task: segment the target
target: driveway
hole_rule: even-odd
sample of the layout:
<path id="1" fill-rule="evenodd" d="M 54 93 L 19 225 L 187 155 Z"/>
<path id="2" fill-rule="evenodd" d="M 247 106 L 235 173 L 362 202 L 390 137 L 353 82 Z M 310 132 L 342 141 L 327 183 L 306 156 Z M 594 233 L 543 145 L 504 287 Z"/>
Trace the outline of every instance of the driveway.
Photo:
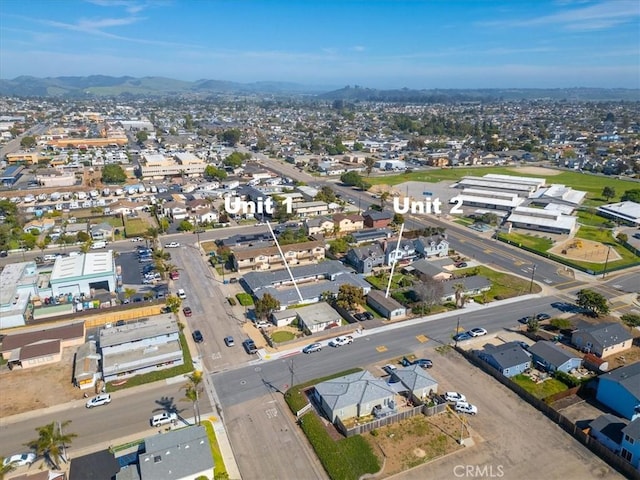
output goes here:
<path id="1" fill-rule="evenodd" d="M 422 479 L 468 478 L 538 479 L 586 478 L 620 479 L 624 478 L 539 412 L 497 381 L 469 363 L 453 350 L 444 354 L 433 353 L 434 367 L 428 371 L 439 381 L 439 392 L 458 391 L 466 395 L 469 402 L 478 406 L 479 415 L 464 418 L 472 430 L 474 445 L 458 453 L 392 477 L 397 480 Z"/>

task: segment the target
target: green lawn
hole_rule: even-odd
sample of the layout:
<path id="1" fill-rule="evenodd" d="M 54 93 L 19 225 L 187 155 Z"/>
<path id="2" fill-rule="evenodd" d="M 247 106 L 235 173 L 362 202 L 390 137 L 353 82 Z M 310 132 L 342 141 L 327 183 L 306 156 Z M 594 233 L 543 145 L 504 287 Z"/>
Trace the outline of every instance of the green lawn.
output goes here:
<path id="1" fill-rule="evenodd" d="M 496 271 L 484 266 L 479 266 L 458 270 L 461 273 L 472 271 L 491 280 L 492 284 L 491 288 L 485 295 L 491 299 L 502 299 L 509 298 L 529 293 L 531 285 L 530 279 L 525 279 L 508 274 Z M 532 293 L 540 293 L 541 287 L 534 282 L 533 286 Z"/>
<path id="2" fill-rule="evenodd" d="M 522 374 L 512 377 L 512 380 L 537 398 L 542 399 L 554 394 L 567 390 L 568 388 L 565 384 L 553 378 L 549 379 L 537 384 L 525 375 Z"/>
<path id="3" fill-rule="evenodd" d="M 545 252 L 553 246 L 553 241 L 545 237 L 541 237 L 525 234 L 515 233 L 499 233 L 498 236 L 509 240 L 517 245 L 522 245 L 540 252 Z"/>
<path id="4" fill-rule="evenodd" d="M 610 223 L 611 221 L 602 217 L 591 211 L 582 209 L 576 211 L 575 214 L 578 218 L 578 223 L 581 225 L 591 226 L 598 227 L 603 227 Z"/>
<path id="5" fill-rule="evenodd" d="M 272 340 L 276 343 L 280 343 L 292 340 L 296 337 L 295 336 L 292 332 L 286 331 L 275 331 L 271 336 Z"/>
<path id="6" fill-rule="evenodd" d="M 384 291 L 386 291 L 389 280 L 389 276 L 387 272 L 383 276 L 379 277 L 375 275 L 368 276 L 365 280 L 378 289 Z M 394 273 L 392 282 L 391 283 L 391 290 L 395 290 L 402 287 L 401 282 L 403 278 L 411 279 L 411 277 L 405 275 L 400 273 Z"/>
<path id="7" fill-rule="evenodd" d="M 207 436 L 210 443 L 210 446 L 215 468 L 215 478 L 228 478 L 224 475 L 227 475 L 226 467 L 218 444 L 213 427 L 210 421 L 204 420 L 202 423 L 207 433 Z"/>
<path id="8" fill-rule="evenodd" d="M 240 305 L 243 306 L 250 306 L 254 304 L 253 299 L 250 294 L 246 293 L 240 293 L 236 294 L 236 296 Z"/>
<path id="9" fill-rule="evenodd" d="M 146 234 L 151 225 L 147 223 L 147 222 L 140 218 L 125 219 L 125 228 L 126 236 L 130 238 L 131 237 L 142 236 Z"/>
<path id="10" fill-rule="evenodd" d="M 512 175 L 524 175 L 515 167 L 462 167 L 458 168 L 436 169 L 389 176 L 367 177 L 366 181 L 373 185 L 385 184 L 394 185 L 408 181 L 420 181 L 434 183 L 442 181 L 453 181 L 458 180 L 464 176 L 482 176 L 489 173 Z M 578 172 L 563 171 L 556 175 L 548 175 L 544 176 L 527 174 L 523 176 L 538 178 L 546 178 L 550 183 L 566 185 L 575 189 L 588 192 L 587 197 L 593 200 L 601 200 L 601 194 L 605 185 L 613 187 L 618 195 L 611 199 L 609 203 L 618 201 L 620 196 L 627 190 L 638 188 L 638 183 L 628 180 L 621 180 L 615 177 L 591 175 Z"/>

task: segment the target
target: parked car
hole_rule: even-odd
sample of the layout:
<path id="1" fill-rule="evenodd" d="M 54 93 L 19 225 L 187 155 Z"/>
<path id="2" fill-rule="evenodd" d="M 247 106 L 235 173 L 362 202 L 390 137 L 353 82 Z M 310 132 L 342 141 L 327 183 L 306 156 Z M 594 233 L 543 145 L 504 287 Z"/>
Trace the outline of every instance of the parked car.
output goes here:
<path id="1" fill-rule="evenodd" d="M 519 319 L 518 318 L 518 322 L 524 324 L 528 324 L 529 322 L 530 321 L 534 319 L 534 317 L 530 316 L 526 316 Z"/>
<path id="2" fill-rule="evenodd" d="M 414 365 L 419 365 L 420 367 L 425 369 L 433 367 L 433 362 L 429 359 L 418 359 L 413 362 Z"/>
<path id="3" fill-rule="evenodd" d="M 468 403 L 464 401 L 459 401 L 461 402 L 457 402 L 455 406 L 455 410 L 460 413 L 464 413 L 472 415 L 476 415 L 478 412 L 478 410 L 476 406 Z"/>
<path id="4" fill-rule="evenodd" d="M 387 364 L 382 367 L 382 368 L 386 373 L 391 374 L 398 369 L 397 368 L 395 365 L 391 364 Z"/>
<path id="5" fill-rule="evenodd" d="M 197 343 L 202 343 L 204 339 L 203 340 L 203 336 L 200 330 L 195 330 L 192 334 L 193 340 Z"/>
<path id="6" fill-rule="evenodd" d="M 186 299 L 187 298 L 186 293 L 184 289 L 180 288 L 179 290 L 178 288 L 177 294 L 178 298 L 182 299 Z"/>
<path id="7" fill-rule="evenodd" d="M 302 350 L 303 353 L 307 354 L 321 351 L 322 347 L 322 343 L 313 343 L 304 347 Z"/>
<path id="8" fill-rule="evenodd" d="M 460 262 L 455 264 L 455 266 L 458 268 L 465 268 L 469 265 L 465 262 Z"/>
<path id="9" fill-rule="evenodd" d="M 187 306 L 183 308 L 183 312 L 186 317 L 191 317 L 192 315 L 192 309 L 189 307 Z"/>
<path id="10" fill-rule="evenodd" d="M 86 408 L 91 408 L 95 407 L 110 404 L 111 400 L 110 394 L 100 394 L 86 402 Z"/>
<path id="11" fill-rule="evenodd" d="M 353 337 L 351 336 L 339 336 L 329 342 L 329 345 L 333 347 L 339 347 L 345 345 L 347 345 L 353 343 Z"/>
<path id="12" fill-rule="evenodd" d="M 166 244 L 165 243 L 165 248 L 176 248 L 180 247 L 180 243 L 178 242 L 171 242 Z"/>
<path id="13" fill-rule="evenodd" d="M 456 334 L 453 338 L 456 342 L 461 341 L 468 340 L 472 338 L 473 338 L 468 332 L 464 332 L 462 333 Z"/>
<path id="14" fill-rule="evenodd" d="M 234 339 L 232 336 L 228 336 L 224 338 L 224 342 L 227 347 L 231 347 L 235 345 Z"/>
<path id="15" fill-rule="evenodd" d="M 155 415 L 150 419 L 150 423 L 152 427 L 155 427 L 178 421 L 177 420 L 177 414 L 173 412 L 170 413 L 165 412 Z"/>
<path id="16" fill-rule="evenodd" d="M 462 394 L 457 392 L 449 391 L 451 392 L 446 392 L 444 395 L 445 400 L 449 402 L 466 402 L 466 396 Z"/>
<path id="17" fill-rule="evenodd" d="M 169 277 L 171 280 L 178 280 L 180 277 L 179 272 L 175 271 L 171 271 L 173 272 L 170 272 Z"/>
<path id="18" fill-rule="evenodd" d="M 549 320 L 552 317 L 548 314 L 544 313 L 540 313 L 536 315 L 536 319 L 539 321 Z"/>
<path id="19" fill-rule="evenodd" d="M 258 350 L 256 346 L 254 341 L 251 339 L 247 339 L 243 341 L 243 346 L 247 353 L 250 354 L 256 354 Z"/>
<path id="20" fill-rule="evenodd" d="M 477 337 L 486 335 L 487 334 L 487 330 L 483 328 L 479 327 L 474 327 L 476 328 L 473 328 L 466 333 L 468 333 L 473 337 Z"/>
<path id="21" fill-rule="evenodd" d="M 23 453 L 21 454 L 15 454 L 4 459 L 3 466 L 12 465 L 15 467 L 18 467 L 30 465 L 35 462 L 37 456 L 33 453 Z"/>
<path id="22" fill-rule="evenodd" d="M 375 317 L 369 312 L 361 312 L 355 314 L 354 317 L 356 320 L 361 321 L 371 320 Z"/>

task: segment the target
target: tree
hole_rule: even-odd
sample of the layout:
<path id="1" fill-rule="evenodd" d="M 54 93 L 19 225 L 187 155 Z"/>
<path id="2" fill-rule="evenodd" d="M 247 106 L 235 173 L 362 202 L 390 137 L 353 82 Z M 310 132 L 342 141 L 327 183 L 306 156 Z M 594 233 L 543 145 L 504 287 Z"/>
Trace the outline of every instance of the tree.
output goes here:
<path id="1" fill-rule="evenodd" d="M 320 297 L 320 301 L 325 302 L 331 304 L 336 299 L 336 295 L 331 291 L 325 291 L 323 292 L 322 292 Z"/>
<path id="2" fill-rule="evenodd" d="M 621 198 L 621 201 L 629 201 L 637 203 L 640 203 L 640 189 L 632 189 L 624 192 Z"/>
<path id="3" fill-rule="evenodd" d="M 102 171 L 102 175 L 101 179 L 103 183 L 110 184 L 122 184 L 126 182 L 127 176 L 121 165 L 117 164 L 108 164 L 103 167 Z"/>
<path id="4" fill-rule="evenodd" d="M 132 288 L 128 287 L 124 289 L 124 295 L 125 299 L 129 299 L 134 295 L 136 294 L 136 290 Z"/>
<path id="5" fill-rule="evenodd" d="M 392 223 L 396 225 L 401 225 L 405 220 L 403 215 L 398 213 L 395 213 L 393 218 Z"/>
<path id="6" fill-rule="evenodd" d="M 77 435 L 73 433 L 63 433 L 62 429 L 70 424 L 70 420 L 61 423 L 57 422 L 52 422 L 42 427 L 35 428 L 38 434 L 38 438 L 26 444 L 24 444 L 34 450 L 37 456 L 42 456 L 51 464 L 54 469 L 60 470 L 60 458 L 64 458 L 65 449 Z"/>
<path id="7" fill-rule="evenodd" d="M 170 224 L 169 220 L 165 217 L 161 217 L 158 221 L 159 226 L 159 230 L 164 233 L 168 231 Z"/>
<path id="8" fill-rule="evenodd" d="M 167 308 L 174 314 L 178 312 L 182 303 L 182 300 L 178 297 L 174 295 L 168 295 L 165 303 Z"/>
<path id="9" fill-rule="evenodd" d="M 330 253 L 334 254 L 339 254 L 347 252 L 348 248 L 349 248 L 349 244 L 346 238 L 338 238 L 328 243 L 330 247 L 329 249 Z"/>
<path id="10" fill-rule="evenodd" d="M 16 469 L 16 467 L 14 463 L 7 463 L 5 466 L 5 462 L 6 458 L 4 457 L 0 457 L 0 480 L 4 480 L 6 474 L 10 473 Z"/>
<path id="11" fill-rule="evenodd" d="M 590 311 L 595 316 L 608 314 L 609 310 L 608 300 L 601 294 L 595 291 L 588 289 L 582 289 L 577 294 L 576 304 L 582 308 Z"/>
<path id="12" fill-rule="evenodd" d="M 229 155 L 223 160 L 223 164 L 230 167 L 237 168 L 242 166 L 245 162 L 251 158 L 251 154 L 249 153 L 234 152 Z"/>
<path id="13" fill-rule="evenodd" d="M 209 179 L 215 179 L 222 180 L 226 178 L 227 174 L 225 170 L 220 168 L 218 168 L 212 165 L 207 165 L 204 172 L 204 176 Z"/>
<path id="14" fill-rule="evenodd" d="M 370 176 L 376 161 L 373 157 L 365 157 L 364 166 L 365 164 L 365 170 L 367 174 L 367 176 Z"/>
<path id="15" fill-rule="evenodd" d="M 623 243 L 627 243 L 628 241 L 628 236 L 626 233 L 622 232 L 621 232 L 617 234 L 616 238 L 619 242 Z"/>
<path id="16" fill-rule="evenodd" d="M 602 192 L 601 196 L 605 198 L 607 202 L 612 198 L 616 196 L 615 188 L 610 186 L 605 186 L 602 191 Z"/>
<path id="17" fill-rule="evenodd" d="M 635 314 L 627 313 L 629 314 L 624 314 L 620 317 L 622 322 L 626 324 L 627 326 L 632 327 L 639 327 L 640 325 L 640 314 Z"/>
<path id="18" fill-rule="evenodd" d="M 187 220 L 182 220 L 179 225 L 178 228 L 179 231 L 190 231 L 194 228 L 193 227 L 192 223 Z"/>
<path id="19" fill-rule="evenodd" d="M 265 293 L 262 298 L 258 299 L 255 303 L 255 313 L 257 318 L 261 319 L 265 319 L 273 312 L 280 309 L 280 302 L 269 293 Z"/>
<path id="20" fill-rule="evenodd" d="M 349 311 L 353 310 L 358 305 L 363 305 L 365 301 L 364 293 L 362 288 L 352 285 L 344 284 L 339 287 L 338 294 L 336 300 L 336 304 L 342 308 Z"/>
<path id="21" fill-rule="evenodd" d="M 91 238 L 89 234 L 83 231 L 79 231 L 76 235 L 76 240 L 79 242 L 87 242 L 91 240 Z"/>
<path id="22" fill-rule="evenodd" d="M 440 304 L 443 296 L 444 296 L 444 286 L 442 282 L 436 280 L 429 276 L 427 276 L 423 281 L 416 284 L 414 291 L 418 299 L 422 302 L 424 310 L 428 312 L 436 305 Z"/>
<path id="23" fill-rule="evenodd" d="M 457 283 L 453 285 L 453 286 L 455 298 L 455 302 L 456 308 L 463 308 L 464 304 L 464 299 L 465 285 L 462 283 Z"/>
<path id="24" fill-rule="evenodd" d="M 152 248 L 155 248 L 157 244 L 159 234 L 159 230 L 157 228 L 151 227 L 147 229 L 147 230 L 143 236 L 146 240 L 151 240 L 151 244 Z"/>
<path id="25" fill-rule="evenodd" d="M 140 131 L 136 133 L 136 138 L 139 144 L 140 143 L 141 144 L 148 140 L 148 133 L 145 131 Z"/>
<path id="26" fill-rule="evenodd" d="M 237 129 L 229 129 L 231 130 L 224 131 L 221 135 L 222 141 L 230 146 L 235 146 L 239 141 L 241 137 L 241 132 Z"/>
<path id="27" fill-rule="evenodd" d="M 554 328 L 560 330 L 564 330 L 568 329 L 572 327 L 572 324 L 570 320 L 565 318 L 555 318 L 551 320 L 550 320 L 549 324 Z"/>
<path id="28" fill-rule="evenodd" d="M 315 197 L 314 200 L 318 201 L 322 201 L 327 203 L 331 203 L 336 201 L 336 196 L 334 190 L 329 186 L 323 186 Z"/>
<path id="29" fill-rule="evenodd" d="M 531 333 L 536 333 L 539 329 L 539 321 L 534 317 L 530 317 L 528 321 L 527 322 L 527 331 Z"/>
<path id="30" fill-rule="evenodd" d="M 92 246 L 92 241 L 90 240 L 85 242 L 80 246 L 80 251 L 85 254 L 89 252 Z"/>
<path id="31" fill-rule="evenodd" d="M 20 144 L 21 148 L 31 148 L 35 146 L 36 142 L 36 141 L 35 137 L 31 136 L 25 136 L 21 139 Z"/>
<path id="32" fill-rule="evenodd" d="M 386 202 L 389 198 L 391 196 L 389 192 L 385 191 L 386 192 L 382 192 L 379 197 L 381 209 L 382 208 L 383 210 Z"/>
<path id="33" fill-rule="evenodd" d="M 203 376 L 201 371 L 194 371 L 193 373 L 187 376 L 187 383 L 183 387 L 185 391 L 185 398 L 192 402 L 194 410 L 194 417 L 198 425 L 200 425 L 201 421 L 199 405 L 199 399 L 200 395 L 203 391 L 202 382 L 203 384 Z"/>

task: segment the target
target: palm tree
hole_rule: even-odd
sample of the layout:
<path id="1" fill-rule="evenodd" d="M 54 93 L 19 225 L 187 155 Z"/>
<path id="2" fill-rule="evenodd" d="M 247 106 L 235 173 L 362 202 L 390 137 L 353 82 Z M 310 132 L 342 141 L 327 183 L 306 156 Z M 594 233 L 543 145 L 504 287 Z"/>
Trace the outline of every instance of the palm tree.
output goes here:
<path id="1" fill-rule="evenodd" d="M 124 289 L 124 295 L 125 299 L 129 299 L 134 295 L 135 295 L 137 291 L 135 289 L 128 287 Z"/>
<path id="2" fill-rule="evenodd" d="M 455 297 L 456 308 L 462 308 L 464 304 L 464 298 L 463 294 L 465 290 L 465 285 L 462 283 L 457 283 L 453 285 L 453 286 Z"/>
<path id="3" fill-rule="evenodd" d="M 77 435 L 74 433 L 63 434 L 62 429 L 71 423 L 71 421 L 63 422 L 52 422 L 42 427 L 35 428 L 39 435 L 37 439 L 33 440 L 25 445 L 34 450 L 37 456 L 42 456 L 52 465 L 54 469 L 59 470 L 60 457 L 64 460 L 65 449 Z"/>
<path id="4" fill-rule="evenodd" d="M 4 480 L 6 474 L 10 473 L 16 469 L 16 466 L 12 463 L 4 464 L 5 459 L 4 457 L 0 457 L 0 480 Z"/>
<path id="5" fill-rule="evenodd" d="M 151 228 L 148 228 L 146 233 L 144 236 L 145 239 L 151 239 L 152 243 L 152 247 L 155 248 L 157 243 L 159 234 L 159 230 L 158 229 L 154 227 L 149 227 Z"/>
<path id="6" fill-rule="evenodd" d="M 193 403 L 195 420 L 199 426 L 201 423 L 199 404 L 199 397 L 203 390 L 202 386 L 203 378 L 202 371 L 195 370 L 192 374 L 187 376 L 188 382 L 181 388 L 185 389 L 185 398 Z"/>

